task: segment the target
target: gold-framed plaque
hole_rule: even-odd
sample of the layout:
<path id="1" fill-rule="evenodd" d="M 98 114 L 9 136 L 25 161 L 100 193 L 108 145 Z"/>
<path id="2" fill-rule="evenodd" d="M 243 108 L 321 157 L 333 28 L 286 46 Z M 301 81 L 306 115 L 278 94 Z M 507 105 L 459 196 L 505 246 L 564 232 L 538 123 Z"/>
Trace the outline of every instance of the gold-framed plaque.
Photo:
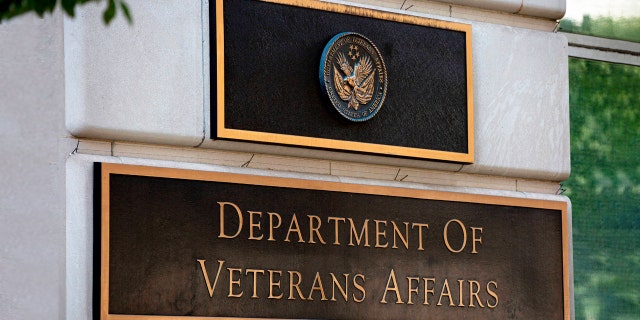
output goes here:
<path id="1" fill-rule="evenodd" d="M 462 163 L 474 163 L 473 81 L 471 25 L 319 1 L 276 0 L 242 1 L 215 0 L 210 4 L 211 38 L 212 139 L 252 142 Z"/>
<path id="2" fill-rule="evenodd" d="M 103 163 L 95 164 L 95 238 L 101 250 L 96 253 L 96 299 L 101 320 L 204 319 L 359 319 L 570 319 L 567 203 L 561 200 L 542 200 L 321 181 Z"/>

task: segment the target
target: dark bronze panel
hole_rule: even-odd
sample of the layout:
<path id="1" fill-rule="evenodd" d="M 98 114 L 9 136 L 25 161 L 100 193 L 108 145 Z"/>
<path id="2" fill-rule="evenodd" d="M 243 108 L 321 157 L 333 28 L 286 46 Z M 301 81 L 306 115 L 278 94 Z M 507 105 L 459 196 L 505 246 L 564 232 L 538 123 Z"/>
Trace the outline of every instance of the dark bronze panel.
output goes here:
<path id="1" fill-rule="evenodd" d="M 144 319 L 145 315 L 192 317 L 212 317 L 318 319 L 569 319 L 566 235 L 566 203 L 559 202 L 496 197 L 395 188 L 169 169 L 102 164 L 101 197 L 102 263 L 96 269 L 101 275 L 102 319 L 111 319 L 112 315 L 131 315 L 124 319 Z"/>
<path id="2" fill-rule="evenodd" d="M 312 1 L 279 1 L 298 5 L 291 5 L 250 0 L 218 1 L 217 8 L 212 6 L 212 44 L 218 46 L 212 49 L 212 92 L 218 96 L 211 100 L 217 111 L 212 113 L 213 138 L 244 140 L 386 154 L 462 162 L 473 162 L 473 123 L 471 67 L 471 43 L 470 26 Z M 388 87 L 385 101 L 377 115 L 367 121 L 356 123 L 343 121 L 331 113 L 320 86 L 319 73 L 323 49 L 330 39 L 341 32 L 354 32 L 364 35 L 376 45 L 385 61 L 388 78 Z"/>

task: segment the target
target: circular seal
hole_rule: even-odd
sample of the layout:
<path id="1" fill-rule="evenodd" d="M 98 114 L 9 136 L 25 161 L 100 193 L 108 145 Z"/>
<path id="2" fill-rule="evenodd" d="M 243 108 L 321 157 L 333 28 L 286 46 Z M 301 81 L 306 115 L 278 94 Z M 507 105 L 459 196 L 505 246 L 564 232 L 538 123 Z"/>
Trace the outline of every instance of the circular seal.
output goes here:
<path id="1" fill-rule="evenodd" d="M 378 113 L 385 99 L 387 90 L 387 76 L 385 64 L 377 47 L 368 39 L 361 34 L 350 32 L 344 32 L 336 35 L 328 42 L 323 51 L 320 66 L 319 75 L 322 91 L 331 104 L 330 108 L 333 112 L 350 121 L 361 122 L 369 120 Z"/>

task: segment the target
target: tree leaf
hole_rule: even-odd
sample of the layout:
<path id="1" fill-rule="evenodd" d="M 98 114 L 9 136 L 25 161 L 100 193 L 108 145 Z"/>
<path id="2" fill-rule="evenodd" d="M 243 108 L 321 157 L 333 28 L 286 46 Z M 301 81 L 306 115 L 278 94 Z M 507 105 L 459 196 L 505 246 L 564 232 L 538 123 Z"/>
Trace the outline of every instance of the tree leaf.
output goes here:
<path id="1" fill-rule="evenodd" d="M 56 3 L 56 0 L 33 0 L 29 1 L 26 1 L 26 4 L 27 8 L 32 7 L 35 12 L 41 17 L 47 12 L 52 12 L 55 7 Z M 24 2 L 23 5 L 25 5 Z"/>
<path id="2" fill-rule="evenodd" d="M 120 6 L 123 13 L 129 24 L 131 25 L 133 22 L 132 15 L 131 17 L 130 11 L 127 4 L 124 1 L 120 1 Z"/>
<path id="3" fill-rule="evenodd" d="M 76 4 L 76 0 L 61 0 L 61 5 L 63 9 L 70 17 L 74 17 L 75 15 L 74 9 Z"/>
<path id="4" fill-rule="evenodd" d="M 115 16 L 116 11 L 116 7 L 115 0 L 108 0 L 108 5 L 106 9 L 103 14 L 103 18 L 104 22 L 108 25 Z"/>

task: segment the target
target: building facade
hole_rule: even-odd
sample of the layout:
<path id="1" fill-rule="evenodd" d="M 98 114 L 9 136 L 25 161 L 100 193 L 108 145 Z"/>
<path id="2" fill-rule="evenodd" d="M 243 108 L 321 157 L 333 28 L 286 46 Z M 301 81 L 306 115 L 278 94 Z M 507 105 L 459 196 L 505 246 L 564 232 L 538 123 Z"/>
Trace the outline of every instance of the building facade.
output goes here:
<path id="1" fill-rule="evenodd" d="M 96 240 L 94 236 L 94 162 L 113 163 L 356 184 L 363 185 L 562 202 L 568 204 L 569 222 L 567 239 L 571 239 L 569 200 L 560 194 L 560 183 L 570 175 L 569 134 L 568 40 L 556 32 L 558 21 L 564 14 L 564 0 L 528 1 L 444 1 L 364 0 L 332 3 L 408 16 L 468 24 L 472 27 L 473 123 L 473 163 L 464 163 L 302 147 L 288 145 L 213 139 L 216 73 L 211 70 L 216 61 L 216 52 L 212 52 L 215 29 L 209 8 L 215 1 L 129 1 L 134 21 L 129 25 L 121 16 L 106 27 L 101 20 L 102 4 L 89 4 L 79 10 L 75 18 L 63 17 L 59 11 L 42 19 L 28 14 L 0 25 L 0 131 L 3 165 L 0 204 L 0 311 L 3 319 L 89 319 L 99 314 L 94 299 Z M 564 249 L 570 261 L 571 241 Z M 257 108 L 269 108 L 267 101 Z M 571 261 L 566 267 L 571 276 Z M 571 289 L 563 295 L 572 297 Z"/>

